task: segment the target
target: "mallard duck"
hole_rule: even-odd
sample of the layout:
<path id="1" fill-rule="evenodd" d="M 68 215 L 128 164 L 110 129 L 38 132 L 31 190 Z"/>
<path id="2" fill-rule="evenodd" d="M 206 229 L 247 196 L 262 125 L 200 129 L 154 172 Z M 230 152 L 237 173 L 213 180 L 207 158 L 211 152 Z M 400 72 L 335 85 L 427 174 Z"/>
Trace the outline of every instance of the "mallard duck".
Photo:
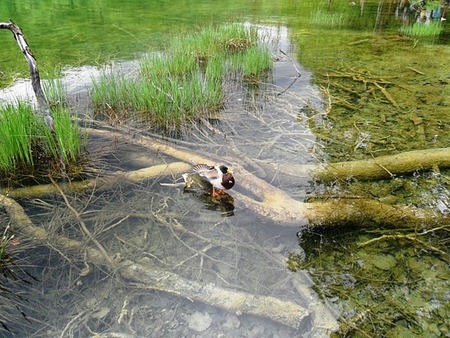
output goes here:
<path id="1" fill-rule="evenodd" d="M 213 189 L 212 194 L 213 196 L 217 196 L 221 194 L 225 194 L 224 191 L 230 189 L 234 186 L 235 182 L 232 171 L 224 165 L 218 166 L 213 166 L 205 164 L 198 164 L 193 167 L 193 172 L 206 180 L 211 184 Z M 183 177 L 185 180 L 187 186 L 189 186 L 189 174 L 184 174 Z"/>

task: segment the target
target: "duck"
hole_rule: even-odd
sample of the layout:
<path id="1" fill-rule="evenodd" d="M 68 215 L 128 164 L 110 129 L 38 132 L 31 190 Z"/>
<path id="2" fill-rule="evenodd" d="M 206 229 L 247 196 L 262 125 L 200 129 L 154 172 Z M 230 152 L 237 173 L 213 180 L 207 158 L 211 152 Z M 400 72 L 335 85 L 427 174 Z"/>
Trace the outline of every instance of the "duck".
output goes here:
<path id="1" fill-rule="evenodd" d="M 214 197 L 225 194 L 225 191 L 231 189 L 235 184 L 235 180 L 232 172 L 227 166 L 223 165 L 217 166 L 205 164 L 198 164 L 193 167 L 193 172 L 210 183 L 212 186 L 212 194 Z M 188 188 L 190 184 L 190 179 L 189 174 L 184 174 L 183 177 L 185 181 Z"/>

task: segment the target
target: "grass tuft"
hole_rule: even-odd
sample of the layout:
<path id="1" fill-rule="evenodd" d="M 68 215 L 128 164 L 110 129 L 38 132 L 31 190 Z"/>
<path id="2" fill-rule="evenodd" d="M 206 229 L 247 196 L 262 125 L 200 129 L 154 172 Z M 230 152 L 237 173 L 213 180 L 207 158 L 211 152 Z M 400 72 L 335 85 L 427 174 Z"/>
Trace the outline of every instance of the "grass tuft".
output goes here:
<path id="1" fill-rule="evenodd" d="M 243 77 L 252 74 L 259 74 L 272 68 L 271 52 L 267 46 L 258 43 L 256 28 L 234 23 L 220 26 L 210 25 L 196 31 L 172 38 L 166 49 L 160 53 L 154 53 L 143 58 L 140 64 L 140 77 L 132 79 L 111 72 L 103 74 L 99 79 L 94 81 L 91 97 L 97 112 L 111 120 L 140 117 L 158 129 L 169 131 L 176 130 L 197 120 L 218 112 L 223 105 L 225 98 L 224 94 L 226 82 L 232 78 L 226 74 L 234 73 Z"/>
<path id="2" fill-rule="evenodd" d="M 443 29 L 443 24 L 439 21 L 431 21 L 426 23 L 420 22 L 416 22 L 411 25 L 405 25 L 400 27 L 400 33 L 403 35 L 415 38 L 420 37 L 433 37 L 438 36 L 442 33 Z"/>
<path id="3" fill-rule="evenodd" d="M 64 160 L 67 164 L 76 159 L 81 154 L 80 138 L 78 124 L 72 121 L 69 110 L 60 106 L 52 108 L 52 113 L 55 124 L 56 137 L 49 131 L 43 120 L 33 110 L 31 105 L 21 102 L 17 102 L 17 104 L 0 107 L 0 146 L 2 150 L 0 153 L 0 171 L 7 172 L 13 171 L 19 167 L 31 167 L 38 164 L 49 165 L 43 161 L 58 158 L 57 151 L 59 145 Z"/>
<path id="4" fill-rule="evenodd" d="M 328 11 L 320 9 L 316 9 L 315 11 L 311 13 L 310 23 L 318 26 L 330 28 L 341 28 L 347 23 L 346 19 L 342 13 L 332 13 Z"/>
<path id="5" fill-rule="evenodd" d="M 0 266 L 2 266 L 3 265 L 2 260 L 3 257 L 7 246 L 11 239 L 12 240 L 14 236 L 15 235 L 9 235 L 10 226 L 8 224 L 5 229 L 3 233 L 3 235 L 0 240 Z"/>

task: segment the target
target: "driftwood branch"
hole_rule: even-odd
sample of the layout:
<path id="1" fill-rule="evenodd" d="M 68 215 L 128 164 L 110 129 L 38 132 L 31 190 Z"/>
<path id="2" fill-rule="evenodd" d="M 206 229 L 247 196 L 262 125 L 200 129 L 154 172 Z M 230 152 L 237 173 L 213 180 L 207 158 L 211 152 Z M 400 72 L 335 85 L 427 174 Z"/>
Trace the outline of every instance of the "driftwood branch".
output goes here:
<path id="1" fill-rule="evenodd" d="M 44 92 L 41 85 L 40 77 L 36 59 L 29 46 L 20 27 L 18 26 L 10 19 L 10 23 L 4 23 L 0 22 L 0 29 L 8 29 L 13 33 L 14 37 L 26 60 L 29 66 L 31 82 L 36 98 L 38 106 L 38 110 L 43 117 L 45 123 L 52 133 L 53 136 L 56 140 L 56 136 L 54 126 L 54 121 Z M 63 177 L 66 177 L 66 169 L 60 147 L 56 141 L 56 150 L 60 164 L 60 170 Z"/>
<path id="2" fill-rule="evenodd" d="M 41 84 L 39 72 L 36 59 L 29 46 L 20 27 L 18 26 L 10 19 L 10 22 L 6 23 L 0 23 L 0 29 L 8 29 L 12 32 L 17 43 L 23 54 L 29 66 L 32 85 L 33 89 L 35 93 L 38 105 L 39 110 L 42 114 L 45 122 L 48 128 L 54 133 L 54 122 L 43 90 Z"/>

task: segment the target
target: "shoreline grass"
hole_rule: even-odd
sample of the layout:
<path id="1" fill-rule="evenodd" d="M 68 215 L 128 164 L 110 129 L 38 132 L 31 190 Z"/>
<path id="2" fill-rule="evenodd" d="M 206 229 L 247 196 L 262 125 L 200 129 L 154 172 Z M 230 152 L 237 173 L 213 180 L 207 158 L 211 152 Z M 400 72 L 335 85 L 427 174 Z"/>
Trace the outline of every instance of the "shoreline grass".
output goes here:
<path id="1" fill-rule="evenodd" d="M 228 74 L 237 74 L 242 77 L 252 74 L 256 76 L 272 67 L 271 54 L 269 48 L 258 40 L 256 28 L 236 23 L 218 26 L 210 25 L 191 33 L 174 37 L 163 52 L 150 54 L 140 60 L 140 77 L 131 79 L 112 72 L 102 74 L 98 80 L 94 80 L 91 98 L 97 113 L 110 119 L 140 118 L 157 129 L 169 131 L 176 130 L 204 117 L 217 113 L 224 104 L 226 81 L 233 80 Z"/>

